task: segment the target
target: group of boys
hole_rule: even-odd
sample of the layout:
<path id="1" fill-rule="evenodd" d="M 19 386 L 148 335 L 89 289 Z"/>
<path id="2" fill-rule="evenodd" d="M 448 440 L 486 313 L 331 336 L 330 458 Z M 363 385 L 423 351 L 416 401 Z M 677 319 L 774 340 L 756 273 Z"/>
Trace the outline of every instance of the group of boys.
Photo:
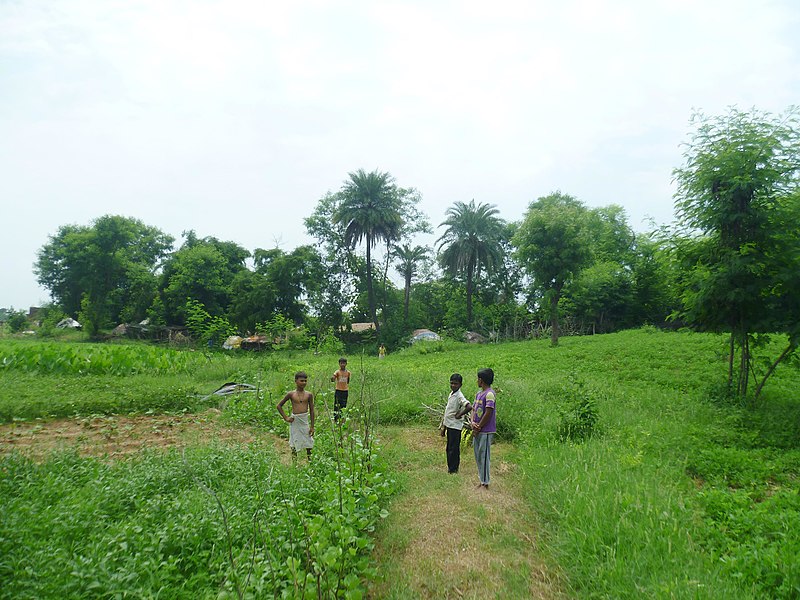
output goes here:
<path id="1" fill-rule="evenodd" d="M 446 453 L 448 472 L 453 475 L 458 472 L 460 464 L 460 450 L 462 431 L 466 427 L 472 430 L 473 447 L 479 478 L 478 488 L 488 489 L 490 478 L 490 451 L 496 431 L 496 397 L 492 386 L 494 379 L 493 369 L 478 370 L 477 377 L 478 392 L 472 405 L 461 392 L 463 377 L 455 372 L 450 378 L 450 393 L 444 412 L 441 429 L 442 436 L 446 436 Z M 464 417 L 471 412 L 471 418 L 465 424 Z"/>
<path id="2" fill-rule="evenodd" d="M 461 391 L 463 377 L 455 372 L 450 378 L 450 393 L 443 415 L 441 431 L 446 438 L 446 453 L 448 472 L 454 474 L 458 472 L 460 464 L 460 448 L 462 432 L 465 426 L 472 430 L 474 452 L 479 478 L 478 488 L 489 489 L 490 451 L 496 431 L 495 394 L 491 386 L 495 377 L 491 368 L 478 370 L 477 377 L 478 392 L 473 403 L 468 402 Z M 283 419 L 290 424 L 289 444 L 294 457 L 300 449 L 305 449 L 310 460 L 313 444 L 315 414 L 313 394 L 305 390 L 308 380 L 307 374 L 302 371 L 295 374 L 296 389 L 286 394 L 276 407 Z M 329 379 L 335 383 L 334 400 L 334 420 L 338 423 L 347 404 L 351 373 L 347 368 L 347 360 L 340 357 L 338 370 Z M 282 407 L 291 401 L 291 413 L 288 417 Z M 465 424 L 464 417 L 471 412 L 471 419 Z"/>

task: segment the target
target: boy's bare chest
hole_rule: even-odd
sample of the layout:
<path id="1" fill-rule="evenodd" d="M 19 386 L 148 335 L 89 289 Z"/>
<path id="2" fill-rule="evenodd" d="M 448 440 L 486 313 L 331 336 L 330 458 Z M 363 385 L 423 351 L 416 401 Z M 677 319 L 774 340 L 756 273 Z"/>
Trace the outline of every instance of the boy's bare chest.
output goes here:
<path id="1" fill-rule="evenodd" d="M 308 392 L 299 392 L 295 391 L 290 394 L 291 399 L 293 407 L 304 407 L 308 405 L 311 394 Z"/>

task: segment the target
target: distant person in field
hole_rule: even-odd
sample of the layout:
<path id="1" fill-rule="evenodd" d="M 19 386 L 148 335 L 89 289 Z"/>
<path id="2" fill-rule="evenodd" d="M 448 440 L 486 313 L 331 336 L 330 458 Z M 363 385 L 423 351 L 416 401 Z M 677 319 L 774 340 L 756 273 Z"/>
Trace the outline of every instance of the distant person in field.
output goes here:
<path id="1" fill-rule="evenodd" d="M 478 487 L 488 490 L 490 479 L 490 451 L 496 431 L 496 403 L 495 393 L 491 386 L 494 380 L 494 374 L 492 368 L 478 370 L 477 377 L 478 390 L 472 409 L 472 417 L 473 445 L 479 479 Z"/>
<path id="2" fill-rule="evenodd" d="M 385 358 L 386 354 L 386 349 L 384 345 L 385 344 L 380 344 L 378 355 L 379 359 L 381 359 Z"/>
<path id="3" fill-rule="evenodd" d="M 335 382 L 334 401 L 334 420 L 338 422 L 341 417 L 342 411 L 347 405 L 349 390 L 349 384 L 351 376 L 351 372 L 347 368 L 347 359 L 343 357 L 339 359 L 339 368 L 331 377 L 331 381 Z"/>
<path id="4" fill-rule="evenodd" d="M 283 419 L 290 424 L 289 445 L 291 449 L 293 459 L 296 459 L 298 451 L 305 448 L 310 462 L 312 449 L 314 445 L 314 429 L 315 415 L 313 394 L 305 390 L 309 378 L 305 372 L 301 371 L 295 374 L 295 383 L 296 389 L 286 394 L 276 407 Z M 284 404 L 291 400 L 291 415 L 287 417 L 283 409 Z"/>
<path id="5" fill-rule="evenodd" d="M 442 436 L 446 436 L 446 454 L 448 473 L 453 474 L 458 473 L 460 462 L 460 453 L 461 437 L 464 424 L 463 418 L 472 410 L 472 406 L 466 399 L 461 390 L 463 379 L 459 373 L 453 373 L 450 378 L 450 387 L 451 391 L 444 411 Z"/>

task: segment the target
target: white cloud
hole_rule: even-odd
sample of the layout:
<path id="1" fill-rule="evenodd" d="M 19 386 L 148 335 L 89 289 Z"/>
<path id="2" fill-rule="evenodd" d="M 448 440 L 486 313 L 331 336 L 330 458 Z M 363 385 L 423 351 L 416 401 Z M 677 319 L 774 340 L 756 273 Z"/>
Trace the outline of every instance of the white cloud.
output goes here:
<path id="1" fill-rule="evenodd" d="M 18 223 L 0 241 L 3 282 L 0 305 L 22 306 L 44 297 L 29 270 L 37 250 L 62 223 L 85 223 L 105 213 L 133 215 L 176 236 L 186 229 L 237 241 L 250 249 L 282 240 L 286 249 L 306 240 L 302 220 L 326 191 L 338 188 L 351 169 L 389 170 L 401 185 L 418 187 L 433 224 L 438 224 L 452 201 L 473 199 L 498 204 L 504 219 L 519 219 L 530 201 L 559 188 L 592 205 L 624 204 L 634 227 L 642 229 L 645 214 L 662 223 L 672 217 L 671 170 L 680 164 L 679 143 L 687 138 L 689 116 L 695 107 L 714 115 L 732 104 L 780 112 L 799 96 L 800 7 L 790 0 L 754 3 L 747 0 L 659 1 L 608 0 L 464 2 L 197 1 L 112 3 L 90 0 L 56 3 L 24 1 L 0 4 L 0 200 Z"/>

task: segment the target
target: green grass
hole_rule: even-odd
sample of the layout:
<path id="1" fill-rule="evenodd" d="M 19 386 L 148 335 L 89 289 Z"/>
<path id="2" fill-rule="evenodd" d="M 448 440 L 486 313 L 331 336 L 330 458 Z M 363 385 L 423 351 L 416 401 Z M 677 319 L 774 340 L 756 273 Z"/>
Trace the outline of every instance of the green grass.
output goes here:
<path id="1" fill-rule="evenodd" d="M 424 423 L 427 418 L 423 404 L 439 404 L 446 398 L 450 373 L 462 373 L 466 397 L 474 396 L 476 370 L 491 366 L 497 375 L 499 435 L 516 445 L 519 465 L 525 472 L 526 497 L 544 525 L 539 547 L 548 562 L 562 566 L 572 593 L 579 598 L 720 598 L 796 598 L 800 596 L 800 399 L 800 372 L 794 367 L 780 366 L 757 407 L 727 403 L 715 393 L 726 372 L 726 338 L 719 336 L 643 329 L 602 336 L 563 338 L 555 349 L 544 340 L 496 345 L 434 344 L 391 353 L 384 361 L 350 355 L 352 408 L 375 401 L 380 423 Z M 227 418 L 281 431 L 272 406 L 292 384 L 294 370 L 305 369 L 321 405 L 331 401 L 329 378 L 339 357 L 293 354 L 227 356 L 215 353 L 192 362 L 192 369 L 114 373 L 58 374 L 38 369 L 5 368 L 0 393 L 0 421 L 79 414 L 198 410 L 210 405 L 222 407 Z M 29 508 L 14 507 L 21 530 L 32 529 L 27 544 L 34 546 L 46 488 L 38 487 L 25 498 Z M 200 399 L 225 381 L 251 382 L 262 390 L 260 401 Z M 23 480 L 37 480 L 39 467 L 68 478 L 86 468 L 63 456 L 43 467 L 27 466 Z M 587 400 L 596 417 L 583 436 L 564 435 L 565 420 L 582 418 L 578 407 Z M 184 509 L 205 514 L 193 495 Z M 220 566 L 202 576 L 218 585 Z M 98 532 L 97 547 L 113 553 L 108 541 Z M 2 496 L 3 521 L 11 512 L 10 500 Z M 0 485 L 8 484 L 10 470 L 3 468 Z M 78 496 L 69 510 L 79 512 L 82 500 Z M 0 355 L 8 350 L 8 340 L 0 340 Z M 6 543 L 19 533 L 5 530 Z M 157 472 L 153 458 L 141 459 Z M 89 520 L 96 509 L 87 509 L 82 514 Z"/>

